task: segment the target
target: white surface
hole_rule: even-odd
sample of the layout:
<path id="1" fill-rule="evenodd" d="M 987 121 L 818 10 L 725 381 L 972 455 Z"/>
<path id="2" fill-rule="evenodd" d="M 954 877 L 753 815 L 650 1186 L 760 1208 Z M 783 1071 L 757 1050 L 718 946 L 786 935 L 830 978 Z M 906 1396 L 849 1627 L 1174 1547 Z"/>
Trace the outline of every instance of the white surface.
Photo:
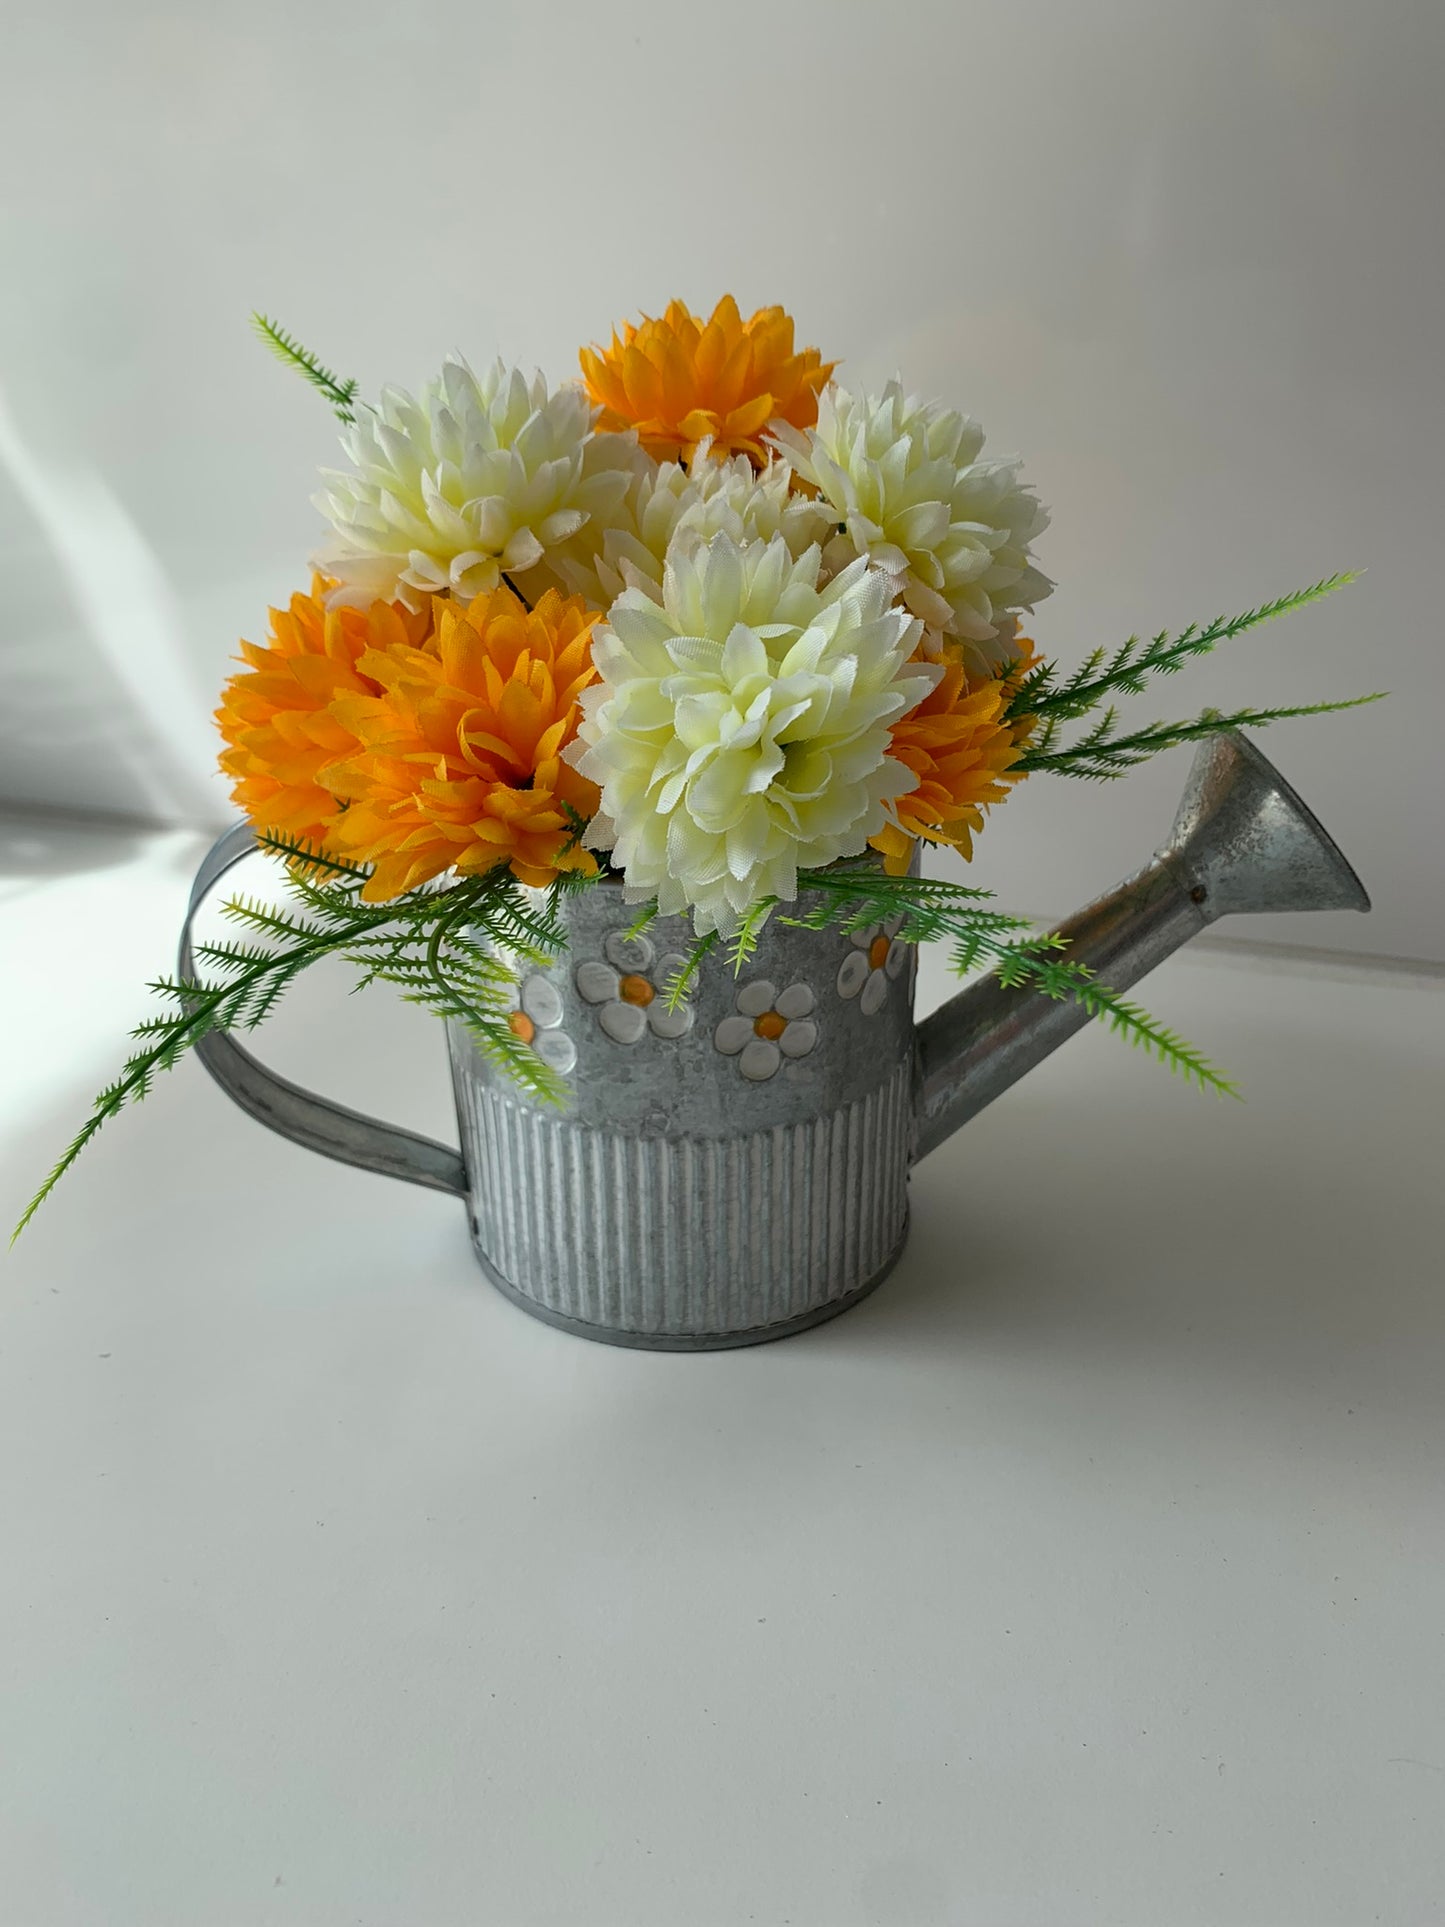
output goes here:
<path id="1" fill-rule="evenodd" d="M 384 379 L 415 386 L 453 346 L 573 373 L 577 346 L 676 293 L 701 306 L 732 287 L 746 306 L 781 300 L 854 382 L 906 377 L 978 415 L 998 451 L 1018 451 L 1056 518 L 1040 557 L 1061 587 L 1036 622 L 1041 644 L 1070 662 L 1092 644 L 1251 604 L 1345 566 L 1371 571 L 1347 597 L 1229 650 L 1139 705 L 1141 717 L 1394 690 L 1394 701 L 1358 717 L 1284 726 L 1270 751 L 1342 840 L 1376 897 L 1376 916 L 1321 923 L 1312 942 L 1445 960 L 1439 853 L 1439 449 L 1445 434 L 1438 323 L 1445 295 L 1445 119 L 1439 105 L 1445 22 L 1438 0 L 1033 0 L 907 0 L 843 7 L 830 0 L 504 4 L 499 0 L 255 0 L 243 7 L 52 0 L 12 10 L 0 72 L 0 157 L 10 189 L 0 310 L 0 589 L 0 795 L 185 816 L 220 807 L 207 714 L 236 643 L 301 582 L 320 527 L 308 501 L 336 430 L 322 403 L 259 350 L 245 315 L 265 307 L 373 393 Z M 1060 913 L 1134 864 L 1171 809 L 1181 772 L 1162 768 L 1108 792 L 1031 784 L 989 828 L 981 871 L 1017 907 Z"/>
<path id="2" fill-rule="evenodd" d="M 823 1329 L 755 1351 L 688 1358 L 609 1351 L 535 1324 L 480 1282 L 455 1204 L 307 1156 L 242 1118 L 191 1064 L 106 1132 L 0 1273 L 0 1920 L 8 1927 L 743 1927 L 1424 1927 L 1441 1919 L 1445 1858 L 1441 1211 L 1442 1011 L 1439 982 L 1309 973 L 1197 950 L 1149 980 L 1148 1002 L 1245 1078 L 1246 1106 L 1197 1098 L 1108 1038 L 1085 1034 L 918 1170 L 910 1251 L 876 1297 Z M 116 1026 L 137 1011 L 131 977 L 165 967 L 193 852 L 163 840 L 103 869 L 103 847 L 52 840 L 58 882 L 9 881 L 0 911 L 7 1022 L 3 1206 L 12 1213 L 116 1060 Z M 270 1059 L 326 1091 L 444 1134 L 447 1080 L 431 1019 L 329 980 L 305 985 L 265 1039 Z M 92 1007 L 62 1014 L 60 996 L 86 978 Z M 63 947 L 106 931 L 84 971 Z"/>

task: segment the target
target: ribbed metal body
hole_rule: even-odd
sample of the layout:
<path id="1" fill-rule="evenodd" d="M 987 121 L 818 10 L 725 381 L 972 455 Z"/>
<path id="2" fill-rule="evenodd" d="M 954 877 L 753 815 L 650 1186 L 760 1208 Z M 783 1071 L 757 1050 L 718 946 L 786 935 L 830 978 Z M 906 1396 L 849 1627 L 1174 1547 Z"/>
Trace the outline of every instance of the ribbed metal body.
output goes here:
<path id="1" fill-rule="evenodd" d="M 736 976 L 720 957 L 705 960 L 682 1012 L 667 1012 L 665 984 L 690 938 L 684 926 L 659 919 L 640 940 L 626 936 L 635 915 L 616 886 L 603 885 L 568 902 L 569 951 L 550 968 L 521 978 L 519 1031 L 566 1075 L 565 1109 L 534 1100 L 482 1058 L 461 1026 L 449 1033 L 474 1245 L 493 1282 L 540 1317 L 615 1343 L 690 1350 L 757 1342 L 833 1315 L 880 1281 L 900 1251 L 906 1232 L 914 1105 L 913 953 L 881 929 L 852 940 L 836 932 L 770 926 L 750 963 Z"/>
<path id="2" fill-rule="evenodd" d="M 728 1137 L 640 1137 L 545 1115 L 468 1074 L 459 1079 L 459 1118 L 472 1187 L 474 1240 L 490 1274 L 503 1289 L 558 1322 L 622 1342 L 690 1347 L 776 1336 L 842 1308 L 883 1277 L 904 1241 L 912 1099 L 912 1069 L 904 1064 L 872 1094 L 820 1117 Z"/>

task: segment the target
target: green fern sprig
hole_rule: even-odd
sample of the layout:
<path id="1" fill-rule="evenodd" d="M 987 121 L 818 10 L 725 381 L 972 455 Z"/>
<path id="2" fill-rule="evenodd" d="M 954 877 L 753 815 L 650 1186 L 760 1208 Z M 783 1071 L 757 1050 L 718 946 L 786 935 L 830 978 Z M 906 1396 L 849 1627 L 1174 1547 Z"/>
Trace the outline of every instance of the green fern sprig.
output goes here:
<path id="1" fill-rule="evenodd" d="M 322 883 L 293 868 L 291 884 L 301 901 L 347 930 L 336 947 L 360 972 L 358 987 L 382 980 L 399 988 L 404 998 L 465 1026 L 485 1057 L 536 1097 L 556 1103 L 564 1096 L 560 1080 L 512 1030 L 506 993 L 516 980 L 514 964 L 545 967 L 566 944 L 565 930 L 557 914 L 559 891 L 555 885 L 537 908 L 506 873 L 493 872 L 439 889 L 425 889 L 377 907 L 360 898 L 361 878 L 354 873 Z M 278 839 L 261 838 L 262 846 L 278 850 Z"/>
<path id="2" fill-rule="evenodd" d="M 1157 722 L 1124 735 L 1117 734 L 1117 714 L 1111 705 L 1087 733 L 1075 743 L 1059 750 L 1052 747 L 1053 735 L 1039 745 L 1028 749 L 1013 767 L 1020 774 L 1049 773 L 1096 781 L 1117 779 L 1165 749 L 1228 730 L 1258 727 L 1284 719 L 1326 714 L 1352 709 L 1383 699 L 1383 691 L 1356 698 L 1316 704 L 1244 710 L 1225 715 L 1210 710 L 1181 722 Z"/>
<path id="3" fill-rule="evenodd" d="M 1091 969 L 1064 956 L 1068 940 L 1053 931 L 1019 936 L 1028 921 L 982 907 L 991 893 L 933 878 L 889 875 L 865 866 L 840 866 L 799 875 L 800 885 L 819 899 L 783 921 L 816 930 L 834 925 L 849 934 L 901 914 L 899 934 L 907 942 L 950 941 L 953 966 L 963 975 L 988 962 L 1005 986 L 1030 988 L 1057 1000 L 1072 1000 L 1188 1080 L 1232 1096 L 1238 1091 L 1198 1050 L 1154 1019 L 1147 1011 L 1100 982 Z"/>
<path id="4" fill-rule="evenodd" d="M 776 899 L 766 898 L 752 905 L 743 913 L 735 930 L 727 940 L 727 964 L 735 978 L 739 976 L 754 954 L 762 931 L 771 914 Z"/>
<path id="5" fill-rule="evenodd" d="M 221 982 L 160 978 L 148 986 L 156 996 L 179 1007 L 142 1021 L 131 1034 L 141 1047 L 127 1059 L 118 1078 L 97 1095 L 88 1118 L 41 1185 L 12 1233 L 12 1244 L 59 1181 L 106 1122 L 131 1103 L 142 1101 L 150 1092 L 157 1074 L 173 1067 L 200 1038 L 217 1029 L 251 1028 L 262 1020 L 288 983 L 337 944 L 336 933 L 298 923 L 291 946 L 279 951 L 253 949 L 225 960 Z"/>
<path id="6" fill-rule="evenodd" d="M 725 940 L 715 931 L 693 941 L 686 954 L 684 964 L 663 986 L 668 1011 L 676 1011 L 706 957 L 725 942 L 726 963 L 733 975 L 739 975 L 755 952 L 759 938 L 775 906 L 776 899 L 768 898 L 758 901 L 742 914 L 738 926 Z M 625 934 L 630 940 L 640 936 L 655 922 L 660 913 L 655 899 L 645 905 Z"/>
<path id="7" fill-rule="evenodd" d="M 1090 967 L 1064 958 L 1052 959 L 1026 953 L 1000 960 L 994 973 L 1006 988 L 1025 988 L 1058 1001 L 1075 1001 L 1092 1016 L 1108 1021 L 1109 1028 L 1198 1087 L 1237 1098 L 1240 1094 L 1236 1086 L 1213 1067 L 1198 1049 L 1162 1024 L 1141 1007 L 1100 981 Z"/>
<path id="8" fill-rule="evenodd" d="M 279 831 L 259 832 L 256 838 L 257 848 L 263 853 L 275 856 L 283 862 L 292 876 L 348 878 L 363 882 L 370 873 L 366 866 L 323 851 L 305 839 Z"/>
<path id="9" fill-rule="evenodd" d="M 1242 613 L 1187 627 L 1175 636 L 1163 630 L 1146 644 L 1134 635 L 1112 653 L 1097 648 L 1064 680 L 1056 662 L 1043 662 L 1020 679 L 1005 713 L 1011 721 L 1033 716 L 1043 724 L 1072 720 L 1089 713 L 1110 694 L 1138 694 L 1153 677 L 1176 674 L 1189 661 L 1264 623 L 1314 603 L 1358 579 L 1359 571 L 1338 573 Z"/>
<path id="10" fill-rule="evenodd" d="M 359 385 L 355 378 L 343 380 L 321 362 L 318 357 L 273 320 L 257 311 L 250 318 L 255 332 L 276 357 L 292 366 L 328 400 L 339 419 L 348 426 L 356 421 L 355 408 Z"/>
<path id="11" fill-rule="evenodd" d="M 704 960 L 721 942 L 720 934 L 715 930 L 697 939 L 690 948 L 683 966 L 669 980 L 665 987 L 667 1011 L 673 1012 L 679 1008 L 688 986 L 692 982 Z"/>
<path id="12" fill-rule="evenodd" d="M 637 916 L 624 934 L 627 940 L 634 941 L 645 934 L 660 914 L 656 899 L 643 905 Z"/>
<path id="13" fill-rule="evenodd" d="M 508 993 L 516 979 L 508 959 L 544 966 L 566 945 L 555 888 L 537 908 L 508 875 L 496 872 L 439 889 L 423 889 L 387 903 L 367 904 L 360 895 L 368 873 L 284 836 L 261 836 L 257 846 L 285 860 L 295 907 L 239 896 L 222 905 L 222 914 L 248 934 L 237 942 L 206 941 L 193 954 L 201 976 L 157 979 L 148 988 L 170 1008 L 143 1020 L 131 1034 L 138 1047 L 94 1102 L 90 1116 L 44 1180 L 15 1229 L 12 1242 L 104 1124 L 127 1106 L 145 1098 L 159 1073 L 173 1067 L 205 1034 L 257 1028 L 297 977 L 327 955 L 341 956 L 358 968 L 361 985 L 382 979 L 398 987 L 404 998 L 465 1026 L 483 1055 L 538 1098 L 557 1103 L 563 1094 L 559 1079 L 510 1028 Z"/>

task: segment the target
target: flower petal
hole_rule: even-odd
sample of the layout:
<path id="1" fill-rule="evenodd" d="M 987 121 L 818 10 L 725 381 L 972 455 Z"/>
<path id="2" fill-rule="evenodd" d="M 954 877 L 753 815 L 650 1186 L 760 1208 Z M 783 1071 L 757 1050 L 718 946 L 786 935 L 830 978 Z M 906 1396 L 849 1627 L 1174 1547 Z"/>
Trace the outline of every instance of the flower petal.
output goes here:
<path id="1" fill-rule="evenodd" d="M 743 986 L 738 991 L 735 999 L 737 1010 L 746 1017 L 755 1018 L 774 1007 L 777 993 L 775 986 L 769 980 L 757 979 Z"/>
<path id="2" fill-rule="evenodd" d="M 769 1040 L 755 1037 L 743 1050 L 739 1062 L 739 1067 L 743 1076 L 751 1081 L 759 1082 L 768 1080 L 775 1074 L 781 1064 L 781 1054 L 777 1044 Z"/>
<path id="3" fill-rule="evenodd" d="M 788 1023 L 778 1041 L 781 1052 L 789 1058 L 799 1058 L 811 1052 L 815 1047 L 818 1035 L 817 1025 L 810 1020 L 802 1019 Z"/>
<path id="4" fill-rule="evenodd" d="M 812 990 L 806 983 L 798 982 L 790 985 L 778 995 L 773 1006 L 782 1017 L 791 1020 L 804 1018 L 813 1011 L 815 1000 Z"/>
<path id="5" fill-rule="evenodd" d="M 533 974 L 526 979 L 521 988 L 520 1007 L 541 1028 L 550 1029 L 560 1025 L 563 1015 L 562 997 L 555 983 L 540 974 Z"/>
<path id="6" fill-rule="evenodd" d="M 837 989 L 840 996 L 846 999 L 856 997 L 871 973 L 866 953 L 860 950 L 852 950 L 845 958 L 837 976 Z"/>
<path id="7" fill-rule="evenodd" d="M 644 972 L 653 960 L 654 947 L 645 935 L 630 936 L 625 932 L 614 932 L 607 937 L 603 945 L 605 957 L 622 973 Z"/>
<path id="8" fill-rule="evenodd" d="M 605 1004 L 618 998 L 620 983 L 619 973 L 607 964 L 594 960 L 588 960 L 577 965 L 574 979 L 579 995 L 589 1004 Z"/>
<path id="9" fill-rule="evenodd" d="M 535 1041 L 533 1047 L 538 1057 L 553 1070 L 564 1076 L 570 1073 L 575 1066 L 577 1058 L 576 1048 L 572 1041 L 565 1033 L 553 1029 L 542 1033 Z"/>
<path id="10" fill-rule="evenodd" d="M 601 1005 L 598 1017 L 599 1025 L 605 1034 L 620 1044 L 631 1045 L 640 1041 L 647 1030 L 647 1013 L 638 1006 L 619 1001 Z"/>
<path id="11" fill-rule="evenodd" d="M 670 1009 L 665 999 L 658 997 L 647 1009 L 648 1022 L 654 1034 L 663 1039 L 675 1039 L 686 1035 L 691 1029 L 695 1020 L 695 1010 L 685 1002 L 681 1003 L 674 1009 Z"/>
<path id="12" fill-rule="evenodd" d="M 717 1050 L 728 1055 L 735 1055 L 743 1050 L 755 1036 L 753 1022 L 744 1016 L 730 1015 L 720 1022 L 714 1032 L 714 1043 Z"/>

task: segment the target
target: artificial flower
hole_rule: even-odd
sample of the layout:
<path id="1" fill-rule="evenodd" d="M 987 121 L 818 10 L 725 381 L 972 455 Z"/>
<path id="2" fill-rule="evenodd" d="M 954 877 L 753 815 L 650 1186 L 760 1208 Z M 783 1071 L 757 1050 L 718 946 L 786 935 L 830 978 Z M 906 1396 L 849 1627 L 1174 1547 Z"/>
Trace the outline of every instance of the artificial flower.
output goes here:
<path id="1" fill-rule="evenodd" d="M 769 462 L 759 473 L 745 454 L 719 460 L 703 442 L 686 464 L 671 461 L 640 466 L 611 521 L 592 525 L 566 546 L 553 565 L 567 587 L 597 607 L 608 608 L 625 588 L 639 588 L 660 602 L 666 553 L 678 530 L 686 528 L 707 537 L 724 532 L 737 544 L 781 536 L 796 559 L 814 542 L 824 542 L 836 528 L 836 519 L 812 497 L 793 491 L 791 470 L 782 462 Z"/>
<path id="2" fill-rule="evenodd" d="M 593 434 L 594 411 L 576 383 L 550 394 L 540 374 L 531 381 L 499 361 L 479 378 L 459 356 L 452 356 L 416 399 L 395 388 L 384 389 L 376 412 L 364 411 L 342 441 L 355 469 L 323 472 L 329 487 L 314 499 L 335 530 L 320 563 L 341 585 L 344 599 L 397 598 L 414 608 L 438 592 L 465 599 L 494 591 L 505 577 L 523 580 L 549 554 L 597 517 L 605 520 L 621 500 L 638 453 L 630 438 Z"/>
<path id="3" fill-rule="evenodd" d="M 814 347 L 794 352 L 794 320 L 779 306 L 760 309 L 745 323 L 732 295 L 720 300 L 706 323 L 679 301 L 672 301 L 661 318 L 623 324 L 621 340 L 614 330 L 609 348 L 582 349 L 580 359 L 588 393 L 601 410 L 600 425 L 606 429 L 635 428 L 644 448 L 660 459 L 688 455 L 706 439 L 718 455 L 744 452 L 760 465 L 768 455 L 765 435 L 771 422 L 782 421 L 804 430 L 818 419 L 818 397 L 833 370 Z"/>
<path id="4" fill-rule="evenodd" d="M 393 649 L 364 655 L 359 668 L 377 683 L 379 694 L 339 698 L 334 710 L 358 747 L 327 773 L 327 784 L 349 805 L 331 832 L 335 849 L 374 868 L 361 894 L 368 901 L 388 901 L 449 870 L 472 876 L 506 864 L 525 885 L 544 886 L 565 870 L 595 871 L 595 859 L 577 844 L 577 828 L 596 806 L 597 789 L 562 758 L 579 720 L 578 697 L 595 675 L 589 644 L 593 618 L 580 603 L 548 592 L 531 612 L 507 589 L 462 605 L 441 601 L 433 607 L 434 633 L 428 648 Z"/>
<path id="5" fill-rule="evenodd" d="M 1018 478 L 1020 463 L 1011 459 L 980 459 L 984 436 L 978 425 L 959 413 L 906 396 L 896 379 L 874 398 L 830 390 L 823 398 L 816 427 L 805 431 L 780 425 L 775 436 L 799 474 L 821 494 L 843 525 L 828 554 L 835 565 L 861 555 L 899 578 L 905 604 L 966 658 L 973 674 L 990 674 L 1014 655 L 1014 611 L 1033 607 L 1052 587 L 1030 562 L 1030 545 L 1047 525 L 1048 514 Z"/>
<path id="6" fill-rule="evenodd" d="M 230 677 L 215 717 L 227 747 L 219 759 L 222 770 L 233 779 L 232 797 L 259 832 L 276 832 L 321 848 L 341 806 L 321 780 L 337 759 L 355 747 L 355 740 L 334 715 L 332 704 L 340 694 L 376 694 L 376 684 L 356 667 L 363 654 L 424 642 L 428 624 L 401 607 L 377 601 L 365 609 L 325 607 L 326 581 L 316 578 L 310 595 L 294 594 L 286 610 L 270 610 L 270 636 L 264 645 L 241 642 L 241 658 L 248 666 Z"/>
<path id="7" fill-rule="evenodd" d="M 572 759 L 602 788 L 601 808 L 586 834 L 590 847 L 610 849 L 634 901 L 656 896 L 662 915 L 692 911 L 698 933 L 733 930 L 743 913 L 764 898 L 793 899 L 798 872 L 859 851 L 884 826 L 886 804 L 912 784 L 912 772 L 889 755 L 891 724 L 925 697 L 940 671 L 909 659 L 921 625 L 893 605 L 891 580 L 859 559 L 821 589 L 817 548 L 795 559 L 782 537 L 740 545 L 723 533 L 708 539 L 684 529 L 668 553 L 660 604 L 640 588 L 624 592 L 593 639 L 601 681 L 582 696 L 584 718 Z"/>
<path id="8" fill-rule="evenodd" d="M 892 726 L 891 755 L 914 773 L 917 783 L 894 802 L 890 821 L 869 840 L 885 859 L 885 868 L 894 875 L 907 873 L 917 840 L 952 845 L 968 860 L 972 855 L 972 837 L 982 829 L 984 808 L 1005 798 L 1014 780 L 1008 773 L 1022 752 L 1016 726 L 1004 718 L 1012 689 L 1010 681 L 998 677 L 970 690 L 961 662 L 947 662 L 942 678 L 926 699 Z"/>

